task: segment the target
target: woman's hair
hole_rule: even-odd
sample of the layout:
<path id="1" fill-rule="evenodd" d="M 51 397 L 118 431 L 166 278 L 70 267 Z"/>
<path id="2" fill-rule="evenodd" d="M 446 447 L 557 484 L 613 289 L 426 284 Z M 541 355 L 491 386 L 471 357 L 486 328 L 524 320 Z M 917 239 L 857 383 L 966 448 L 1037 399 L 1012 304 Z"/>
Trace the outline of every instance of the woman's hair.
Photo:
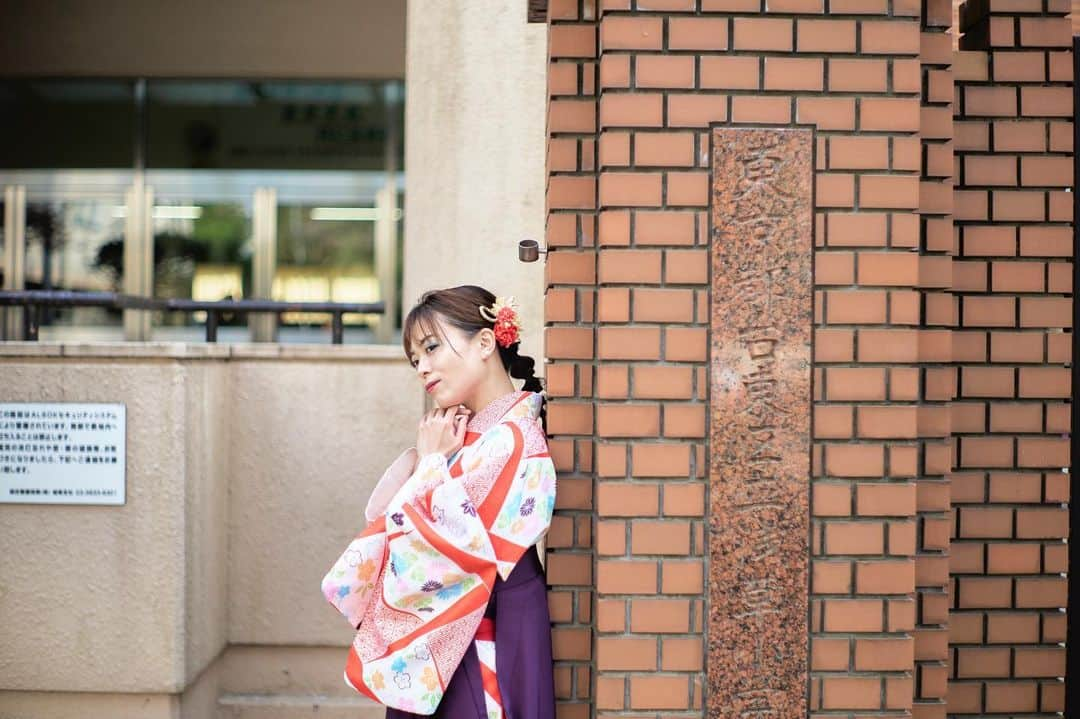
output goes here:
<path id="1" fill-rule="evenodd" d="M 439 315 L 445 321 L 472 336 L 483 328 L 494 329 L 494 323 L 483 317 L 479 310 L 479 306 L 491 307 L 497 298 L 489 291 L 476 285 L 463 285 L 450 288 L 426 291 L 405 317 L 402 330 L 403 350 L 409 356 L 409 344 L 414 331 L 418 326 L 425 334 L 436 334 L 435 316 Z M 533 358 L 519 353 L 520 345 L 520 340 L 506 347 L 496 343 L 503 366 L 513 378 L 524 380 L 523 390 L 541 392 L 543 388 L 540 380 L 535 373 L 535 362 Z M 546 412 L 542 407 L 541 420 L 545 419 Z"/>

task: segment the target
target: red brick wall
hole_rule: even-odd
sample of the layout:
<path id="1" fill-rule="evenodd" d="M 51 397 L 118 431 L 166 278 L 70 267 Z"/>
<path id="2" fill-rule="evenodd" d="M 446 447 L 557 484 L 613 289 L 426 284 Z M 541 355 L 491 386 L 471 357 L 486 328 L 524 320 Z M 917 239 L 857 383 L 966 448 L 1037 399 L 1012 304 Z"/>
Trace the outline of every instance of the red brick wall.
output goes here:
<path id="1" fill-rule="evenodd" d="M 556 510 L 548 543 L 549 606 L 553 623 L 556 695 L 561 719 L 590 717 L 594 676 L 593 629 L 595 625 L 594 572 L 595 493 L 592 388 L 595 369 L 595 331 L 594 314 L 596 274 L 596 199 L 597 27 L 576 1 L 549 3 L 548 154 L 548 204 L 545 314 L 547 369 L 549 443 L 559 475 Z"/>
<path id="2" fill-rule="evenodd" d="M 1080 0 L 1071 0 L 1071 13 L 1070 17 L 1072 25 L 1072 33 L 1075 35 L 1080 34 Z M 958 13 L 959 6 L 963 4 L 964 0 L 952 0 L 955 9 Z M 958 27 L 958 19 L 956 24 Z"/>
<path id="3" fill-rule="evenodd" d="M 547 291 L 549 428 L 562 482 L 549 559 L 560 716 L 700 716 L 705 714 L 707 441 L 709 127 L 713 124 L 811 124 L 817 129 L 814 376 L 811 533 L 811 716 L 937 716 L 976 711 L 1051 711 L 1061 694 L 1056 680 L 1065 620 L 1055 609 L 1064 589 L 1064 476 L 1050 467 L 1067 465 L 1068 332 L 1071 249 L 1064 184 L 1071 183 L 1071 126 L 1055 93 L 1069 93 L 1071 53 L 1039 44 L 1062 41 L 1060 1 L 1049 0 L 1052 18 L 1022 17 L 1011 36 L 1034 48 L 1044 59 L 1001 58 L 995 77 L 988 57 L 952 56 L 950 0 L 827 0 L 783 0 L 598 0 L 599 4 L 551 1 Z M 1003 88 L 1020 99 L 1013 112 L 1040 124 L 1046 146 L 1015 148 L 1015 127 L 978 114 L 1002 112 Z M 1042 61 L 1051 76 L 1023 75 Z M 1009 709 L 1031 693 L 1036 708 Z M 994 181 L 1014 185 L 1012 193 L 989 188 Z M 1051 223 L 1038 223 L 1036 205 Z"/>
<path id="4" fill-rule="evenodd" d="M 1067 510 L 1068 482 L 1061 469 L 1069 464 L 1069 373 L 1071 305 L 1072 195 L 1064 190 L 1072 184 L 1072 58 L 1068 0 L 1051 0 L 1046 14 L 1041 0 L 1009 3 L 988 3 L 989 12 L 962 12 L 963 52 L 957 59 L 956 151 L 958 171 L 954 213 L 958 228 L 954 288 L 959 303 L 953 355 L 959 371 L 953 415 L 957 468 L 952 477 L 953 531 L 950 568 L 952 580 L 950 712 L 957 715 L 1009 713 L 1050 716 L 1063 710 L 1064 648 L 1056 644 L 1065 640 L 1065 591 Z"/>
<path id="5" fill-rule="evenodd" d="M 927 357 L 920 371 L 922 390 L 918 418 L 918 432 L 920 439 L 921 468 L 917 480 L 917 524 L 915 568 L 916 602 L 912 715 L 918 719 L 940 719 L 945 716 L 948 670 L 949 488 L 947 474 L 951 467 L 949 402 L 953 399 L 955 369 Z M 922 20 L 921 56 L 923 81 L 920 132 L 922 155 L 920 194 L 919 284 L 922 294 L 921 326 L 946 335 L 951 348 L 956 302 L 951 292 L 953 241 L 952 207 L 953 171 L 952 119 L 953 80 L 952 76 L 953 42 L 948 31 L 952 23 L 952 8 L 947 1 L 927 2 Z"/>

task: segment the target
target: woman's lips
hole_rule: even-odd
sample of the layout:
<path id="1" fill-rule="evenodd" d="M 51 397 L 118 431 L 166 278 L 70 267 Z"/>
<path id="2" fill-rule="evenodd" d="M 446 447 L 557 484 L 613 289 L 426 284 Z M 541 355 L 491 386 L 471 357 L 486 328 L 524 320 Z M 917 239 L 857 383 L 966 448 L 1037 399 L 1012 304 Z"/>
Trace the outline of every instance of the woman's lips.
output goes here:
<path id="1" fill-rule="evenodd" d="M 433 389 L 439 382 L 439 380 L 436 380 L 429 383 L 425 386 L 426 391 L 430 393 Z"/>

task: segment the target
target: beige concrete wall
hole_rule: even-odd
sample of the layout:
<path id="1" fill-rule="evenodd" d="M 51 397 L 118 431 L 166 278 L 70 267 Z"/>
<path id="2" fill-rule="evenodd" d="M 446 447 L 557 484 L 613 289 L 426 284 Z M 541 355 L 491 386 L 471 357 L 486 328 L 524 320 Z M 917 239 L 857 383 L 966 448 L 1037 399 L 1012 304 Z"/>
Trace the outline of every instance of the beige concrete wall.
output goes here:
<path id="1" fill-rule="evenodd" d="M 231 391 L 236 370 L 234 364 L 219 360 L 182 363 L 185 375 L 184 413 L 181 435 L 185 444 L 185 553 L 185 661 L 184 687 L 189 686 L 195 678 L 224 648 L 227 638 L 228 500 L 233 476 L 229 460 L 231 455 L 230 409 L 234 404 Z"/>
<path id="2" fill-rule="evenodd" d="M 0 504 L 0 582 L 0 684 L 4 689 L 166 693 L 179 691 L 185 685 L 185 519 L 187 460 L 183 435 L 186 374 L 182 363 L 156 360 L 114 362 L 91 358 L 65 362 L 3 357 L 0 371 L 4 379 L 0 397 L 6 401 L 70 401 L 123 402 L 127 408 L 127 502 L 121 507 Z"/>
<path id="3" fill-rule="evenodd" d="M 414 444 L 416 423 L 423 409 L 423 391 L 397 347 L 389 347 L 390 359 L 377 363 L 323 362 L 315 372 L 310 364 L 237 361 L 232 373 L 230 496 L 229 642 L 247 644 L 348 645 L 344 619 L 331 610 L 317 590 L 324 573 L 364 523 L 363 510 L 368 496 L 381 471 L 406 447 Z M 270 385 L 281 389 L 269 393 Z"/>
<path id="4" fill-rule="evenodd" d="M 63 693 L 18 692 L 0 690 L 0 716 L 13 719 L 86 719 L 90 717 L 107 717 L 111 719 L 177 719 L 177 703 L 173 696 L 162 694 L 129 694 L 73 692 Z M 203 715 L 204 719 L 214 715 Z"/>
<path id="5" fill-rule="evenodd" d="M 310 714 L 312 697 L 324 696 L 344 713 L 368 706 L 340 681 L 351 630 L 320 594 L 319 580 L 363 522 L 363 506 L 383 467 L 414 439 L 416 422 L 423 409 L 423 392 L 397 347 L 320 347 L 135 344 L 64 346 L 54 344 L 0 343 L 0 401 L 119 401 L 127 406 L 127 503 L 119 507 L 0 504 L 0 716 L 38 717 L 133 716 L 208 717 L 216 705 L 221 716 L 286 716 L 248 697 L 274 689 L 258 683 L 296 660 L 290 651 L 318 651 L 326 677 L 311 671 L 289 685 Z M 229 644 L 249 645 L 246 654 L 226 662 Z M 244 656 L 259 658 L 263 668 L 244 667 Z"/>
<path id="6" fill-rule="evenodd" d="M 5 28 L 5 40 L 0 45 L 0 75 L 112 77 L 221 77 L 402 78 L 404 73 L 405 0 L 317 0 L 309 3 L 292 0 L 188 0 L 182 3 L 153 0 L 51 0 L 47 2 L 0 2 L 0 27 Z"/>
<path id="7" fill-rule="evenodd" d="M 406 64 L 406 188 L 403 311 L 407 311 L 424 290 L 466 283 L 484 285 L 498 294 L 514 294 L 521 302 L 525 334 L 522 351 L 537 358 L 537 372 L 542 374 L 543 263 L 518 262 L 516 244 L 525 237 L 543 241 L 545 214 L 546 23 L 526 23 L 526 2 L 411 0 L 407 17 Z"/>

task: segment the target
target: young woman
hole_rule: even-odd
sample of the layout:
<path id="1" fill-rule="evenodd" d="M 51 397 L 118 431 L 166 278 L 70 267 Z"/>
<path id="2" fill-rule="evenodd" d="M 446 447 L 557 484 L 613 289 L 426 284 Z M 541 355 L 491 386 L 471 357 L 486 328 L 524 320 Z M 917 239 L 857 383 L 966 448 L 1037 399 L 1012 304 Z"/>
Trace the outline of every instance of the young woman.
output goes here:
<path id="1" fill-rule="evenodd" d="M 544 434 L 544 400 L 531 358 L 519 354 L 520 325 L 512 297 L 505 301 L 480 287 L 464 286 L 427 292 L 404 319 L 403 348 L 436 406 L 419 423 L 415 448 L 408 449 L 384 472 L 367 505 L 368 527 L 358 535 L 323 580 L 323 593 L 357 629 L 347 660 L 344 679 L 350 686 L 387 706 L 387 719 L 424 715 L 460 719 L 554 719 L 554 687 L 546 583 L 535 544 L 548 530 L 555 500 L 555 473 Z M 526 380 L 522 390 L 516 390 L 510 377 Z"/>

